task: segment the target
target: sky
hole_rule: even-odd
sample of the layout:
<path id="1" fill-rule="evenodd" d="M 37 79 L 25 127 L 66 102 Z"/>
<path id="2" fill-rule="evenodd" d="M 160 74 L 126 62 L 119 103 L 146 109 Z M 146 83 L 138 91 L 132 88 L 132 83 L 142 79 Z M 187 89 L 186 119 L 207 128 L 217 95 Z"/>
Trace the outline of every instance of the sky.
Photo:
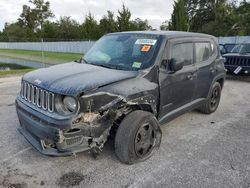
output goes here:
<path id="1" fill-rule="evenodd" d="M 97 20 L 100 20 L 104 14 L 106 14 L 107 10 L 111 10 L 116 14 L 118 9 L 121 9 L 123 2 L 127 8 L 128 7 L 132 14 L 132 19 L 136 18 L 147 19 L 150 25 L 154 28 L 158 29 L 162 22 L 169 20 L 172 12 L 173 7 L 172 5 L 174 0 L 119 0 L 48 0 L 51 4 L 51 9 L 55 16 L 55 20 L 59 19 L 62 16 L 69 16 L 74 19 L 76 19 L 79 23 L 83 22 L 85 16 L 90 12 L 92 13 Z M 1 31 L 4 27 L 5 22 L 11 23 L 16 21 L 22 11 L 22 6 L 25 4 L 29 4 L 28 0 L 0 0 L 0 29 Z"/>

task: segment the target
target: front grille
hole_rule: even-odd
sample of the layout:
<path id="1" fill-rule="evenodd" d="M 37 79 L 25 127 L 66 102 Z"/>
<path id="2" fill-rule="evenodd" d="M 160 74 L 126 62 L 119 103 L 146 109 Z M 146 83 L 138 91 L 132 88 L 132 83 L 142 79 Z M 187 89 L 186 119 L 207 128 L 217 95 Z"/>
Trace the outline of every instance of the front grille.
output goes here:
<path id="1" fill-rule="evenodd" d="M 27 101 L 31 104 L 37 107 L 50 112 L 54 112 L 55 101 L 55 97 L 53 93 L 47 91 L 33 85 L 29 83 L 22 81 L 21 85 L 21 89 L 20 94 L 23 99 Z"/>
<path id="2" fill-rule="evenodd" d="M 245 66 L 250 66 L 250 58 L 244 57 L 226 57 L 226 63 L 224 64 L 229 65 Z"/>

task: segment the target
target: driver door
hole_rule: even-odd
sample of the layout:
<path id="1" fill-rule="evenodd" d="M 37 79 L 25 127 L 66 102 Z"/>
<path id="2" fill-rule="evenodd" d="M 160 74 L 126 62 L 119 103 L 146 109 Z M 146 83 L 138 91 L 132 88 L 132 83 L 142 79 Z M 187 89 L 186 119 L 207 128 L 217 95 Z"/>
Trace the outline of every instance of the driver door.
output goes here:
<path id="1" fill-rule="evenodd" d="M 181 107 L 186 104 L 190 103 L 194 99 L 195 90 L 197 75 L 197 70 L 194 64 L 194 48 L 193 41 L 189 39 L 170 40 L 167 45 L 165 52 L 166 55 L 164 59 L 167 59 L 168 65 L 166 66 L 161 66 L 159 74 L 160 84 L 160 111 L 159 118 L 161 118 L 165 115 L 174 110 Z M 169 63 L 171 59 L 179 60 L 182 59 L 183 61 L 183 68 L 177 72 L 173 72 L 169 71 Z"/>

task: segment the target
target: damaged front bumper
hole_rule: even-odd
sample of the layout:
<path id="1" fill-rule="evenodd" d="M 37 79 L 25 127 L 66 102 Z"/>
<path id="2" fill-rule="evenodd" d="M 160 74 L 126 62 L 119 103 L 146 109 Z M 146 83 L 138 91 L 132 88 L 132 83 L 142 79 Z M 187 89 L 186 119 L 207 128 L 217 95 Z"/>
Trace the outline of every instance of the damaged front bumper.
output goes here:
<path id="1" fill-rule="evenodd" d="M 61 117 L 56 118 L 54 117 L 50 117 L 39 112 L 23 103 L 22 100 L 17 98 L 16 103 L 16 109 L 18 117 L 20 122 L 20 126 L 19 130 L 21 134 L 25 137 L 30 144 L 34 146 L 37 150 L 43 154 L 47 155 L 56 156 L 65 156 L 74 154 L 80 152 L 93 149 L 94 150 L 102 148 L 105 140 L 103 135 L 108 135 L 109 129 L 103 131 L 103 134 L 98 137 L 95 137 L 82 134 L 86 131 L 75 128 L 72 128 L 72 117 L 65 118 Z"/>

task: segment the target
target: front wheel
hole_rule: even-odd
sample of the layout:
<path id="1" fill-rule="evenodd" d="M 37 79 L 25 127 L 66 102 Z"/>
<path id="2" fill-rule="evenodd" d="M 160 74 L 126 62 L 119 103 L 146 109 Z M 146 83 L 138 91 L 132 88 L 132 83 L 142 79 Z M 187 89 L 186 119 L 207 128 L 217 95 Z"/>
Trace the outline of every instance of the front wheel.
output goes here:
<path id="1" fill-rule="evenodd" d="M 220 100 L 221 96 L 221 85 L 217 82 L 215 82 L 212 87 L 207 100 L 199 109 L 202 113 L 209 114 L 210 114 L 216 111 L 219 105 Z"/>
<path id="2" fill-rule="evenodd" d="M 153 153 L 155 149 L 159 147 L 161 140 L 161 131 L 158 122 L 152 113 L 147 112 L 138 110 L 130 113 L 124 119 L 119 126 L 116 134 L 115 141 L 115 151 L 117 156 L 121 162 L 128 164 L 132 164 L 138 162 L 143 161 L 150 157 Z"/>

